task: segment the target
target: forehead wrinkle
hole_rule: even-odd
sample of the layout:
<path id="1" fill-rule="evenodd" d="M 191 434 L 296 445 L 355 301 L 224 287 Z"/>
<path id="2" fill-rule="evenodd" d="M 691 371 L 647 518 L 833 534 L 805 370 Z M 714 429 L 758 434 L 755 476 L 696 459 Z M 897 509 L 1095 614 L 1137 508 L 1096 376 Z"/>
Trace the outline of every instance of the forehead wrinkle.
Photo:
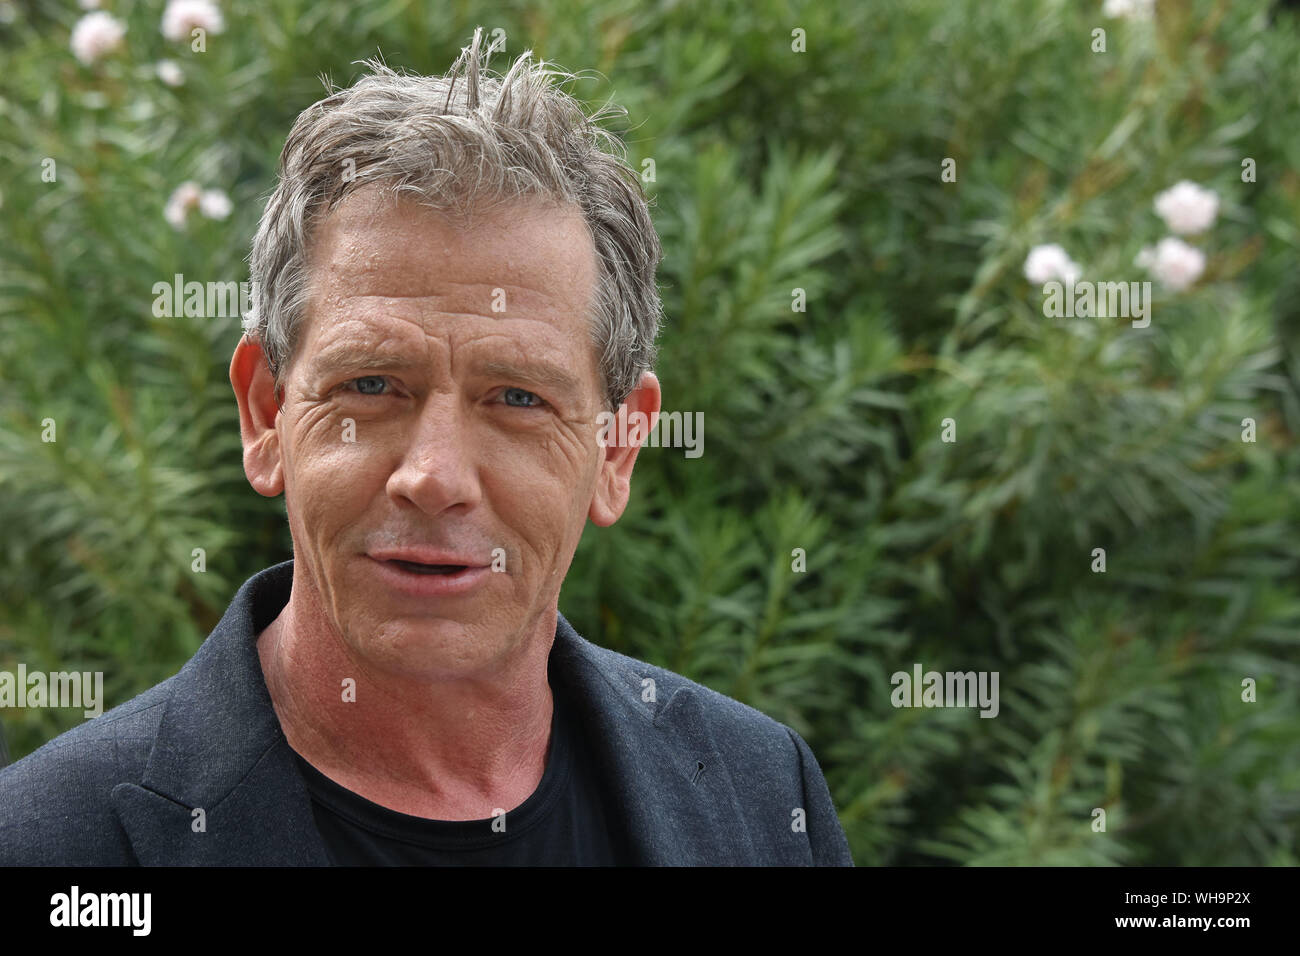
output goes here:
<path id="1" fill-rule="evenodd" d="M 338 313 L 356 310 L 369 314 L 381 311 L 399 318 L 410 318 L 412 312 L 434 311 L 446 315 L 458 315 L 492 319 L 541 317 L 545 320 L 559 319 L 574 309 L 563 290 L 558 294 L 529 286 L 510 283 L 465 282 L 426 275 L 403 282 L 401 273 L 375 273 L 373 277 L 390 287 L 381 291 L 369 291 L 376 287 L 368 282 L 356 282 L 349 276 L 330 271 L 324 283 L 313 290 L 315 307 Z M 504 289 L 505 310 L 497 313 L 490 309 L 497 288 Z M 415 281 L 430 279 L 431 288 L 411 288 Z M 445 292 L 448 284 L 463 287 Z M 383 309 L 387 302 L 393 306 L 391 311 Z M 464 311 L 467 305 L 480 311 Z M 393 288 L 404 284 L 408 289 Z"/>
<path id="2" fill-rule="evenodd" d="M 544 317 L 438 311 L 409 314 L 387 310 L 366 310 L 360 314 L 353 313 L 330 322 L 328 331 L 322 330 L 320 348 L 327 348 L 340 339 L 355 339 L 358 347 L 375 349 L 379 343 L 394 342 L 398 350 L 405 351 L 415 348 L 414 339 L 417 334 L 423 338 L 427 349 L 430 339 L 446 341 L 450 347 L 461 338 L 467 345 L 489 339 L 501 339 L 523 361 L 531 354 L 551 353 L 564 364 L 568 364 L 574 346 L 581 348 L 587 339 L 581 336 L 573 342 L 573 332 Z M 529 334 L 522 336 L 514 330 L 521 322 Z M 482 327 L 483 320 L 492 320 L 493 326 Z M 406 335 L 393 334 L 398 328 L 404 328 Z M 500 323 L 508 323 L 510 327 L 502 328 Z"/>
<path id="3" fill-rule="evenodd" d="M 489 330 L 474 338 L 468 345 L 491 339 L 502 339 L 507 347 L 504 351 L 510 357 L 502 363 L 522 368 L 530 366 L 533 360 L 567 370 L 574 366 L 574 355 L 569 343 L 558 332 L 555 327 L 543 322 L 544 330 L 548 334 L 523 340 L 503 330 Z M 587 345 L 584 339 L 576 343 L 579 350 Z M 488 358 L 484 364 L 491 363 L 494 359 Z M 511 321 L 541 321 L 524 319 Z"/>
<path id="4" fill-rule="evenodd" d="M 336 292 L 320 302 L 325 319 L 334 330 L 347 325 L 359 325 L 365 335 L 383 331 L 379 327 L 387 320 L 399 321 L 414 326 L 425 336 L 451 330 L 450 326 L 465 326 L 464 320 L 539 324 L 543 327 L 539 340 L 568 342 L 576 335 L 585 342 L 588 323 L 582 321 L 576 329 L 565 327 L 560 320 L 568 313 L 562 308 L 497 312 L 460 311 L 438 307 L 432 302 L 429 307 L 413 304 L 415 300 L 439 298 L 435 296 L 393 296 L 363 293 Z M 511 337 L 507 331 L 485 329 L 477 333 L 469 333 L 474 337 L 505 335 Z M 395 303 L 393 308 L 384 308 L 387 302 Z M 349 308 L 348 302 L 357 302 Z"/>

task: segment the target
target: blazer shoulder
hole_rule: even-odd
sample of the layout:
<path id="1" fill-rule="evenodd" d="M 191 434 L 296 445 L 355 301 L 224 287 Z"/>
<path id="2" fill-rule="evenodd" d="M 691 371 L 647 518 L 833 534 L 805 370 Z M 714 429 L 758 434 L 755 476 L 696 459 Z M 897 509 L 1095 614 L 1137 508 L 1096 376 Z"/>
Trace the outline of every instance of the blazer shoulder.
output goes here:
<path id="1" fill-rule="evenodd" d="M 120 865 L 131 861 L 130 849 L 111 803 L 111 790 L 121 782 L 139 783 L 144 773 L 163 712 L 171 695 L 174 678 L 169 678 L 134 698 L 55 737 L 36 751 L 0 770 L 0 865 L 46 865 L 73 861 L 93 865 Z"/>
<path id="2" fill-rule="evenodd" d="M 710 745 L 740 766 L 762 768 L 763 782 L 769 789 L 783 781 L 803 781 L 806 791 L 811 775 L 817 777 L 812 789 L 819 795 L 826 786 L 818 764 L 807 744 L 794 730 L 756 708 L 666 668 L 599 646 L 580 638 L 583 651 L 598 663 L 598 669 L 613 689 L 642 704 L 636 709 L 648 716 L 656 728 L 707 737 Z"/>
<path id="3" fill-rule="evenodd" d="M 645 702 L 648 695 L 656 705 L 648 710 L 657 725 L 680 703 L 677 699 L 682 694 L 692 697 L 712 729 L 741 739 L 758 740 L 790 750 L 790 756 L 794 755 L 785 725 L 759 710 L 674 671 L 592 643 L 579 637 L 586 653 L 596 660 L 602 673 L 616 691 L 633 695 Z"/>

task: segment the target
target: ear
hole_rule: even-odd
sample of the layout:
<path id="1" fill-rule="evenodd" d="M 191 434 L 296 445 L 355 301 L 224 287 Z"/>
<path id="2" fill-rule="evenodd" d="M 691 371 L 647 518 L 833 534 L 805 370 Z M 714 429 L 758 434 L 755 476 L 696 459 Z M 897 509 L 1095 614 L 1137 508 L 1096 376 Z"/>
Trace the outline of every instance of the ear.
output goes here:
<path id="1" fill-rule="evenodd" d="M 612 424 L 601 432 L 604 436 L 603 459 L 600 464 L 596 488 L 589 511 L 589 518 L 598 526 L 610 526 L 620 518 L 629 499 L 631 474 L 641 445 L 656 422 L 661 406 L 660 385 L 655 375 L 647 371 L 642 376 L 638 384 L 615 413 Z"/>
<path id="2" fill-rule="evenodd" d="M 230 380 L 235 392 L 240 414 L 240 425 L 245 473 L 252 487 L 262 496 L 273 497 L 284 491 L 283 469 L 276 423 L 279 413 L 274 382 L 265 353 L 259 344 L 245 335 L 236 348 L 230 368 Z"/>

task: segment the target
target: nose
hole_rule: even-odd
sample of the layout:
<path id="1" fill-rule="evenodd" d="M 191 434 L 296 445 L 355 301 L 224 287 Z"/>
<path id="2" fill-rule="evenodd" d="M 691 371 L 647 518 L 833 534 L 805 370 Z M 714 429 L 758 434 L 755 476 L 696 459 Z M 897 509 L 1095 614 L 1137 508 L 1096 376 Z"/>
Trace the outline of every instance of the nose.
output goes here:
<path id="1" fill-rule="evenodd" d="M 401 461 L 390 477 L 386 488 L 391 497 L 407 499 L 427 514 L 435 516 L 458 506 L 467 510 L 477 505 L 482 496 L 475 447 L 459 396 L 448 392 L 430 393 L 411 432 Z"/>

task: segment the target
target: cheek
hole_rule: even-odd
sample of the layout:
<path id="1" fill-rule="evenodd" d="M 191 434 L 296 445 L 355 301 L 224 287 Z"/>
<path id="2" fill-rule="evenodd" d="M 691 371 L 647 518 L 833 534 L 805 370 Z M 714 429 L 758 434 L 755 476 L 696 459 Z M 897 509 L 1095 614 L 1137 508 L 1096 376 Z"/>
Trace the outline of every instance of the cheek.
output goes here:
<path id="1" fill-rule="evenodd" d="M 567 431 L 559 434 L 555 432 L 508 441 L 486 441 L 480 445 L 480 474 L 492 508 L 510 525 L 524 534 L 551 539 L 568 538 L 574 525 L 581 529 L 591 497 L 598 468 L 596 443 L 589 448 L 580 443 L 580 433 Z"/>
<path id="2" fill-rule="evenodd" d="M 291 500 L 308 528 L 328 527 L 363 506 L 384 483 L 387 440 L 371 423 L 354 421 L 350 424 L 344 417 L 330 415 L 310 423 L 305 423 L 285 451 L 286 499 Z"/>

